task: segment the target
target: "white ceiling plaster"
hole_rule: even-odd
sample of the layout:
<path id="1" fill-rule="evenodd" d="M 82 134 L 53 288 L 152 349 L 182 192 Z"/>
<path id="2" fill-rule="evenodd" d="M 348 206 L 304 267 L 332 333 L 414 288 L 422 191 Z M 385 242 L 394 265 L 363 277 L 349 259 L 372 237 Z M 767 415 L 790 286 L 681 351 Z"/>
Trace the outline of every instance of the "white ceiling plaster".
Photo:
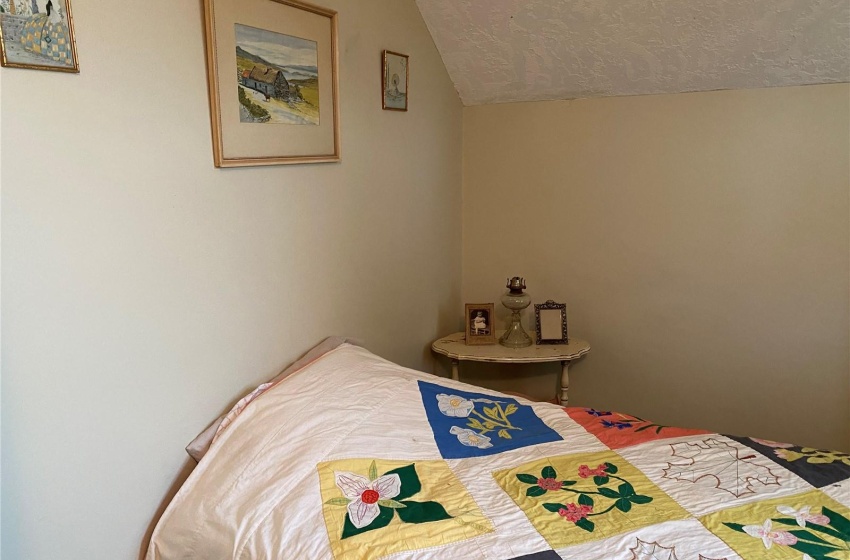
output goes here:
<path id="1" fill-rule="evenodd" d="M 416 0 L 465 106 L 504 102 L 783 86 L 850 81 L 850 0 Z"/>

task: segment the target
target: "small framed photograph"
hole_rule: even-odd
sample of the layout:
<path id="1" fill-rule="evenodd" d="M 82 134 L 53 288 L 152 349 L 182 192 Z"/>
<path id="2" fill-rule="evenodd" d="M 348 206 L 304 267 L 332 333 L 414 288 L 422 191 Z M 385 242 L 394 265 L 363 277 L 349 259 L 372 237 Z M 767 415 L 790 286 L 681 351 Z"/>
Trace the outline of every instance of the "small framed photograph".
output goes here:
<path id="1" fill-rule="evenodd" d="M 535 304 L 535 312 L 537 344 L 568 344 L 568 333 L 566 309 L 566 305 L 554 302 L 553 300 L 549 300 L 542 304 Z"/>
<path id="2" fill-rule="evenodd" d="M 408 66 L 409 56 L 385 50 L 382 59 L 382 90 L 383 110 L 408 111 L 408 97 L 409 75 Z"/>
<path id="3" fill-rule="evenodd" d="M 494 315 L 494 303 L 487 304 L 465 304 L 466 333 L 466 345 L 487 345 L 496 343 L 495 331 L 493 327 Z"/>
<path id="4" fill-rule="evenodd" d="M 0 63 L 5 67 L 22 68 L 77 73 L 79 72 L 70 0 L 0 0 Z"/>

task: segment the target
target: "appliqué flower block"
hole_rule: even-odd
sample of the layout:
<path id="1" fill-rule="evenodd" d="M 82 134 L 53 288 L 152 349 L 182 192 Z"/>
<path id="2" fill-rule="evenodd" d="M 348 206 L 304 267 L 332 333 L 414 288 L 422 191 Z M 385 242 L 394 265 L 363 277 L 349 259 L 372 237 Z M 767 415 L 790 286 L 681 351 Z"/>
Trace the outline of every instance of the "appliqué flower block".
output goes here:
<path id="1" fill-rule="evenodd" d="M 611 449 L 620 449 L 649 441 L 665 439 L 690 435 L 704 434 L 709 433 L 701 430 L 689 430 L 661 425 L 630 415 L 613 412 L 582 408 L 564 408 L 569 416 Z"/>
<path id="2" fill-rule="evenodd" d="M 805 494 L 780 498 L 720 512 L 704 517 L 701 521 L 708 528 L 726 541 L 744 558 L 808 558 L 822 560 L 850 559 L 850 511 L 818 491 Z"/>
<path id="3" fill-rule="evenodd" d="M 343 539 L 365 532 L 385 527 L 392 521 L 395 514 L 405 523 L 423 523 L 452 518 L 442 505 L 435 501 L 421 502 L 407 499 L 416 495 L 421 490 L 422 486 L 413 463 L 378 476 L 376 462 L 370 464 L 368 477 L 349 472 L 335 471 L 335 483 L 345 497 L 326 500 L 325 505 L 346 506 L 347 511 L 346 520 L 341 537 Z"/>
<path id="4" fill-rule="evenodd" d="M 831 464 L 839 462 L 850 467 L 850 454 L 804 447 L 798 447 L 796 448 L 781 448 L 774 451 L 775 455 L 790 462 L 804 459 L 808 464 Z"/>
<path id="5" fill-rule="evenodd" d="M 508 450 L 562 439 L 560 435 L 541 421 L 529 406 L 521 405 L 514 399 L 455 390 L 419 380 L 419 387 L 426 414 L 442 456 L 446 458 L 461 458 L 493 454 Z"/>
<path id="6" fill-rule="evenodd" d="M 724 523 L 727 527 L 762 540 L 765 549 L 770 549 L 773 545 L 786 546 L 817 558 L 847 558 L 850 553 L 850 521 L 842 515 L 825 507 L 821 508 L 821 514 L 811 514 L 811 506 L 805 506 L 798 510 L 788 506 L 778 506 L 777 511 L 784 516 L 766 520 L 760 525 L 742 525 L 734 523 Z M 798 529 L 808 527 L 807 531 Z"/>
<path id="7" fill-rule="evenodd" d="M 613 452 L 556 457 L 523 465 L 517 468 L 495 473 L 494 478 L 526 514 L 534 526 L 554 548 L 605 538 L 616 534 L 668 520 L 688 518 L 688 514 L 633 466 Z"/>
<path id="8" fill-rule="evenodd" d="M 759 439 L 729 436 L 733 440 L 757 451 L 779 465 L 789 470 L 817 488 L 823 488 L 830 485 L 850 478 L 850 454 L 834 451 L 828 451 Z"/>
<path id="9" fill-rule="evenodd" d="M 360 558 L 364 549 L 374 550 L 374 557 L 466 539 L 492 530 L 492 526 L 448 467 L 443 461 L 406 462 L 360 459 L 351 459 L 319 464 L 318 468 L 323 502 L 323 512 L 335 558 Z"/>
<path id="10" fill-rule="evenodd" d="M 560 501 L 543 503 L 542 507 L 548 511 L 557 514 L 585 531 L 591 532 L 595 531 L 595 524 L 591 518 L 608 514 L 615 509 L 624 512 L 630 511 L 633 505 L 642 505 L 652 502 L 652 497 L 636 493 L 633 486 L 625 479 L 616 475 L 618 468 L 614 463 L 603 463 L 592 469 L 587 465 L 580 465 L 576 474 L 582 479 L 593 478 L 593 488 L 586 484 L 579 484 L 580 480 L 557 480 L 557 471 L 551 466 L 544 467 L 538 479 L 533 474 L 520 473 L 515 476 L 520 482 L 531 485 L 526 491 L 526 496 L 540 496 L 552 492 L 546 499 L 555 499 Z M 616 489 L 606 486 L 613 480 L 620 482 Z"/>

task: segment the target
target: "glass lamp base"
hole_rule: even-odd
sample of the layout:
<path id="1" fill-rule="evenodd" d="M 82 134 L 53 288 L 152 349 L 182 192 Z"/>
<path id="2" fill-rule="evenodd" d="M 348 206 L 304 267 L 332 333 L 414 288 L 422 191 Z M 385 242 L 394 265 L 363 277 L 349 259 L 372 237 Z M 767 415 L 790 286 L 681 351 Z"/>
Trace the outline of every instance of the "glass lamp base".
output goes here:
<path id="1" fill-rule="evenodd" d="M 511 323 L 509 327 L 499 340 L 499 344 L 509 348 L 524 348 L 532 345 L 533 340 L 523 328 L 521 324 L 520 316 L 518 312 L 514 312 Z"/>

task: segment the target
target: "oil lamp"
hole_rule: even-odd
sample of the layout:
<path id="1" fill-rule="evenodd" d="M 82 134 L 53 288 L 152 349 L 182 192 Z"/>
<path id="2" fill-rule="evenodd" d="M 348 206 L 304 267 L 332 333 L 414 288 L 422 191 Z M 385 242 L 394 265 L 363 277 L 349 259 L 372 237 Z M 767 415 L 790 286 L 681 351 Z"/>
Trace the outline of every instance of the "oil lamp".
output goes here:
<path id="1" fill-rule="evenodd" d="M 518 277 L 513 277 L 507 281 L 507 285 L 508 291 L 501 298 L 501 303 L 512 312 L 508 328 L 499 340 L 500 345 L 510 348 L 522 348 L 530 346 L 533 341 L 529 334 L 523 328 L 521 322 L 521 311 L 530 305 L 531 299 L 530 295 L 524 292 L 526 286 L 524 278 Z"/>

